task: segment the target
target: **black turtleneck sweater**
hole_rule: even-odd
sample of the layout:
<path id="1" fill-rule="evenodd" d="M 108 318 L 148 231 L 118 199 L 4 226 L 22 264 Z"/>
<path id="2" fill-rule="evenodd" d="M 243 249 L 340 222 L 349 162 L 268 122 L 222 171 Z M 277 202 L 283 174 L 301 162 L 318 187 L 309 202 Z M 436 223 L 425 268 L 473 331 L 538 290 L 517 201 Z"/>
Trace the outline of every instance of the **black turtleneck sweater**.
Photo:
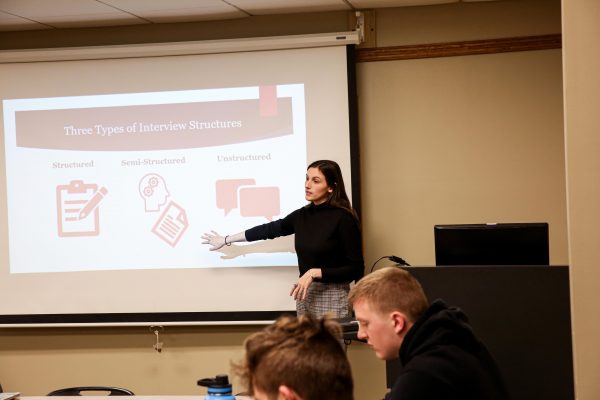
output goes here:
<path id="1" fill-rule="evenodd" d="M 360 232 L 358 222 L 350 212 L 344 209 L 326 204 L 316 205 L 312 203 L 293 212 L 284 218 L 249 229 L 245 231 L 246 241 L 252 241 L 270 239 L 295 233 L 295 246 L 301 276 L 311 268 L 319 268 L 323 271 L 321 281 L 325 283 L 347 283 L 362 278 L 364 271 L 364 265 Z"/>
<path id="2" fill-rule="evenodd" d="M 474 334 L 464 313 L 458 308 L 449 307 L 441 300 L 435 300 L 409 330 L 404 338 L 399 351 L 399 356 L 402 366 L 400 373 L 386 398 L 388 400 L 505 400 L 509 398 L 499 370 L 494 360 L 486 348 Z"/>

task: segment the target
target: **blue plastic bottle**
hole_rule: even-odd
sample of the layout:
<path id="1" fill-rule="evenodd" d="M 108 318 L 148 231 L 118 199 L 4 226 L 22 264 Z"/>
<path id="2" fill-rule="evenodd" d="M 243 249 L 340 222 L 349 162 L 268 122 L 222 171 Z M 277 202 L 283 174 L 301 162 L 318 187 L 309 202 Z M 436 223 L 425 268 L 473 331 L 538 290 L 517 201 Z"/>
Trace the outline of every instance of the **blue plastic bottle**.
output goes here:
<path id="1" fill-rule="evenodd" d="M 235 396 L 233 396 L 232 391 L 232 386 L 229 382 L 228 375 L 224 374 L 220 374 L 213 378 L 206 378 L 198 380 L 197 385 L 207 387 L 207 395 L 204 400 L 235 400 Z"/>

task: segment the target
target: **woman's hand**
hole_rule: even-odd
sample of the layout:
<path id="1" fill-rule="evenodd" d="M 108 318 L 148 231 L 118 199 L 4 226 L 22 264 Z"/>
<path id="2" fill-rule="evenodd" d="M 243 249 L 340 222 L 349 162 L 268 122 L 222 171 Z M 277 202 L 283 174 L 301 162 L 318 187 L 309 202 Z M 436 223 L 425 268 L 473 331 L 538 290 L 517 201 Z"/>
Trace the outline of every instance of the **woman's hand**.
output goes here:
<path id="1" fill-rule="evenodd" d="M 221 248 L 226 244 L 225 242 L 225 238 L 214 231 L 211 231 L 211 233 L 205 233 L 202 235 L 202 239 L 204 239 L 203 244 L 207 244 L 211 246 L 209 250 L 213 251 L 217 250 Z"/>
<path id="2" fill-rule="evenodd" d="M 310 286 L 313 282 L 315 278 L 321 278 L 321 269 L 314 268 L 309 270 L 299 278 L 298 282 L 294 284 L 289 296 L 293 296 L 294 300 L 305 300 Z"/>

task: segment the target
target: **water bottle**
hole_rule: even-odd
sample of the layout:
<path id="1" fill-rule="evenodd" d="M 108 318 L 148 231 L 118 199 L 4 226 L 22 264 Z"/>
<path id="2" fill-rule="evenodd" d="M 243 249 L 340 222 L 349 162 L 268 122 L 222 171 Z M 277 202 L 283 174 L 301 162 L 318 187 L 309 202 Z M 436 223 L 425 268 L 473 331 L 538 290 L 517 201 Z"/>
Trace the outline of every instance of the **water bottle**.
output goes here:
<path id="1" fill-rule="evenodd" d="M 235 400 L 235 396 L 233 396 L 232 391 L 232 386 L 229 382 L 228 375 L 224 374 L 220 374 L 213 378 L 206 378 L 198 380 L 197 385 L 207 387 L 208 393 L 204 400 Z"/>

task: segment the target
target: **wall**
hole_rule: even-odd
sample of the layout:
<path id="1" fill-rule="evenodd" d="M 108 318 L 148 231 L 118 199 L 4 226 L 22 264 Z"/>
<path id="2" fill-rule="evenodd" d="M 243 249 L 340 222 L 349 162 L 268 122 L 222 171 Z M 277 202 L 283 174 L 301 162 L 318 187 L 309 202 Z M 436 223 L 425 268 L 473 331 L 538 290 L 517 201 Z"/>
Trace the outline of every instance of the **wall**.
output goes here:
<path id="1" fill-rule="evenodd" d="M 398 254 L 414 265 L 433 264 L 433 223 L 542 220 L 551 222 L 551 263 L 567 264 L 566 218 L 560 50 L 543 51 L 358 64 L 358 86 L 364 243 L 367 268 L 381 255 Z M 146 326 L 122 328 L 10 329 L 0 330 L 0 378 L 6 390 L 19 390 L 27 395 L 42 395 L 58 387 L 83 384 L 122 385 L 139 394 L 197 394 L 196 379 L 229 371 L 229 361 L 241 358 L 241 341 L 259 327 L 167 327 L 164 335 L 165 351 L 158 355 L 152 348 L 155 338 Z M 528 0 L 377 10 L 377 45 L 382 46 L 560 33 L 560 9 L 558 1 Z M 154 41 L 214 39 L 224 37 L 348 30 L 345 13 L 324 14 L 213 23 L 79 30 L 68 32 L 0 33 L 2 48 L 24 48 Z M 347 349 L 355 377 L 357 399 L 382 398 L 385 391 L 384 365 L 365 344 L 355 343 Z"/>
<path id="2" fill-rule="evenodd" d="M 600 306 L 597 295 L 600 284 L 600 256 L 598 222 L 600 215 L 600 187 L 599 183 L 600 169 L 600 136 L 598 132 L 600 117 L 597 104 L 600 91 L 600 56 L 597 50 L 600 45 L 600 3 L 593 0 L 563 1 L 563 23 L 565 102 L 565 135 L 569 225 L 571 298 L 576 396 L 580 400 L 594 400 L 600 398 L 600 348 L 598 341 L 600 334 Z"/>
<path id="3" fill-rule="evenodd" d="M 562 114 L 561 50 L 544 50 L 531 52 L 414 60 L 361 63 L 358 68 L 363 208 L 363 230 L 368 242 L 365 248 L 367 262 L 374 262 L 381 256 L 393 254 L 400 256 L 413 265 L 432 265 L 436 262 L 433 250 L 433 228 L 434 224 L 547 221 L 550 225 L 551 264 L 567 264 L 566 216 Z M 429 7 L 410 7 L 377 12 L 377 45 L 391 46 L 556 33 L 560 31 L 560 4 L 553 2 L 497 2 Z"/>
<path id="4" fill-rule="evenodd" d="M 561 50 L 548 51 L 513 53 L 434 59 L 364 63 L 359 68 L 359 92 L 363 205 L 363 230 L 369 244 L 366 248 L 366 259 L 371 262 L 384 255 L 397 254 L 413 265 L 434 265 L 433 225 L 452 223 L 525 222 L 548 221 L 550 226 L 551 264 L 567 264 L 564 168 L 561 103 Z"/>

